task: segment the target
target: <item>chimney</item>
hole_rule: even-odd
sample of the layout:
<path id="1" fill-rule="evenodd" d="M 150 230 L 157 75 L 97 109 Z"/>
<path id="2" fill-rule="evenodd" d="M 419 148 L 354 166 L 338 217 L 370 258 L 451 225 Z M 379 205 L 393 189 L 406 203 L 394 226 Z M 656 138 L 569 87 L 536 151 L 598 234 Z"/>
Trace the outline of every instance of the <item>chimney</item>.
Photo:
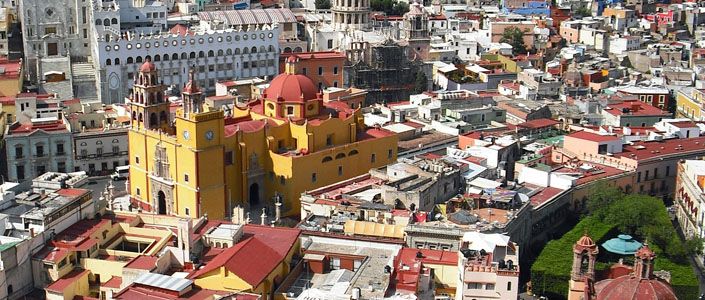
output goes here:
<path id="1" fill-rule="evenodd" d="M 640 106 L 639 104 L 632 104 L 631 109 L 632 112 L 637 112 L 639 110 Z"/>

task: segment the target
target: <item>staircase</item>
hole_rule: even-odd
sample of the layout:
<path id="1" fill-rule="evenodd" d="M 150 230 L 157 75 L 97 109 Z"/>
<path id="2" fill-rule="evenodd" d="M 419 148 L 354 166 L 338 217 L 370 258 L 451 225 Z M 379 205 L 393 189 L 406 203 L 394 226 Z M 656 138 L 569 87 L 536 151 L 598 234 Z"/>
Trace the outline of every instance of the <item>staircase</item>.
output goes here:
<path id="1" fill-rule="evenodd" d="M 71 64 L 73 89 L 75 96 L 83 102 L 87 102 L 98 101 L 99 99 L 96 88 L 96 76 L 97 74 L 90 57 L 87 62 L 76 62 Z"/>

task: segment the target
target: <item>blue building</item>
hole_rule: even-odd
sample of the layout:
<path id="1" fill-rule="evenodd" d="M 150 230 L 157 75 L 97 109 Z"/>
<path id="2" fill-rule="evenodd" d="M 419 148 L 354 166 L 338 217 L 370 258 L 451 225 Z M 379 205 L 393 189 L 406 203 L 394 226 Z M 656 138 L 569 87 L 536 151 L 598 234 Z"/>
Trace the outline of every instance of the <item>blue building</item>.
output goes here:
<path id="1" fill-rule="evenodd" d="M 502 12 L 508 14 L 510 13 L 517 14 L 524 16 L 543 16 L 547 17 L 550 16 L 550 8 L 549 3 L 545 0 L 501 0 Z"/>

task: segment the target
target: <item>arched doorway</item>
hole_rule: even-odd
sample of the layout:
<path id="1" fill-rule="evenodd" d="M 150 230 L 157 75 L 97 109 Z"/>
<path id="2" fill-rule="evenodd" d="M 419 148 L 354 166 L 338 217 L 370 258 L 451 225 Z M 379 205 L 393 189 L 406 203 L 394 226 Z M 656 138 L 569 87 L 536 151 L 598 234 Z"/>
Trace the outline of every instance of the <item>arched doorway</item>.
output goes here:
<path id="1" fill-rule="evenodd" d="M 254 183 L 250 186 L 249 191 L 249 202 L 250 206 L 254 206 L 259 204 L 260 201 L 259 196 L 259 187 L 257 183 Z"/>
<path id="2" fill-rule="evenodd" d="M 163 191 L 159 191 L 157 197 L 158 195 L 158 214 L 163 215 L 165 215 L 167 210 L 166 209 L 166 199 L 165 195 Z"/>

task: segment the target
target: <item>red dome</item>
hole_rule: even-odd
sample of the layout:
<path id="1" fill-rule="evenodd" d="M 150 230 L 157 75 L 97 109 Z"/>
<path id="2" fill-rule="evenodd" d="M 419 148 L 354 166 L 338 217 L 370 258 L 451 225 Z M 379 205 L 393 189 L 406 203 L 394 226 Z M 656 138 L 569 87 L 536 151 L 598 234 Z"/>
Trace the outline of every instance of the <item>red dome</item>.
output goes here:
<path id="1" fill-rule="evenodd" d="M 596 244 L 595 243 L 586 233 L 582 236 L 574 246 L 574 250 L 581 252 L 586 249 L 592 249 L 596 248 Z"/>
<path id="2" fill-rule="evenodd" d="M 668 283 L 657 279 L 644 279 L 630 275 L 625 275 L 614 279 L 601 281 L 596 284 L 596 300 L 676 300 L 677 298 L 674 292 Z"/>
<path id="3" fill-rule="evenodd" d="M 649 248 L 647 243 L 643 243 L 645 244 L 637 251 L 635 255 L 637 258 L 646 259 L 652 259 L 655 257 L 655 253 Z"/>
<path id="4" fill-rule="evenodd" d="M 148 59 L 141 65 L 140 70 L 140 72 L 152 72 L 156 70 L 156 66 L 151 62 L 152 61 Z"/>
<path id="5" fill-rule="evenodd" d="M 317 90 L 313 82 L 307 77 L 303 75 L 284 74 L 280 74 L 273 79 L 266 91 L 266 98 L 269 99 L 275 100 L 281 97 L 285 102 L 303 102 L 310 100 L 317 99 Z"/>
<path id="6" fill-rule="evenodd" d="M 196 83 L 192 80 L 189 80 L 186 84 L 182 92 L 185 93 L 189 93 L 191 94 L 200 92 L 200 90 Z"/>

